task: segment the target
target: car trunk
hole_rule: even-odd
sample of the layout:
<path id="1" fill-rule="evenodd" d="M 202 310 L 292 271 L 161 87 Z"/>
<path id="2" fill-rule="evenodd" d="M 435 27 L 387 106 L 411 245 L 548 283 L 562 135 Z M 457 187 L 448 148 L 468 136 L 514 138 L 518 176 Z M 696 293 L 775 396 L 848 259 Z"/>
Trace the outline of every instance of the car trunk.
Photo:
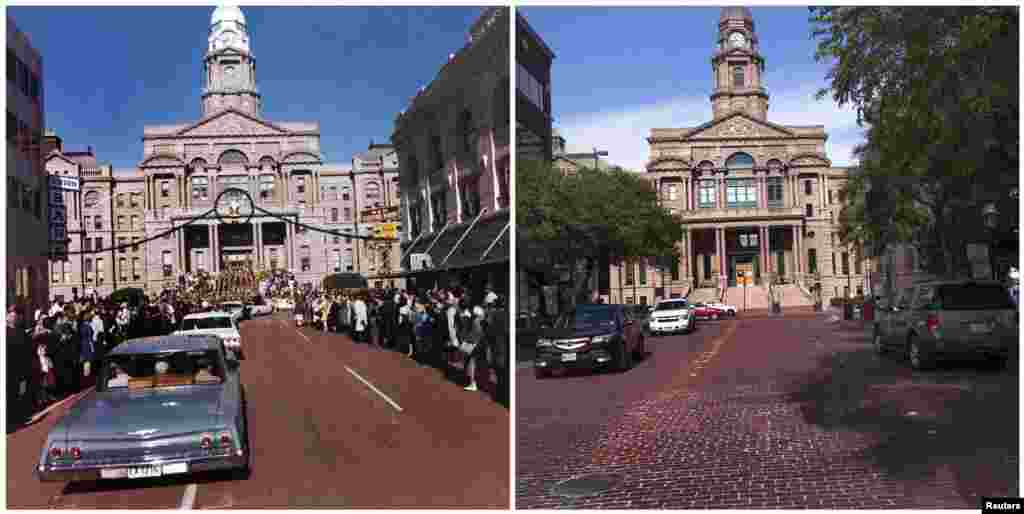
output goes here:
<path id="1" fill-rule="evenodd" d="M 998 338 L 1016 336 L 1017 332 L 1013 307 L 1007 291 L 999 285 L 961 284 L 939 286 L 938 295 L 938 309 L 933 312 L 938 322 L 938 327 L 942 334 L 943 338 L 954 339 L 970 343 L 994 342 Z"/>

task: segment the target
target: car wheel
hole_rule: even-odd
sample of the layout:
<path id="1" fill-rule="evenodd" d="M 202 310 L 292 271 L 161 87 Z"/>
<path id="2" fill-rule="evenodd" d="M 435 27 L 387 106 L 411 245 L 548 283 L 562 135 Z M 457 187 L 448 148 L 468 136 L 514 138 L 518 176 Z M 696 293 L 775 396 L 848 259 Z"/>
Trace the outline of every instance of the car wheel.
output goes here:
<path id="1" fill-rule="evenodd" d="M 907 348 L 907 358 L 912 368 L 916 370 L 924 370 L 929 368 L 931 364 L 929 357 L 915 337 L 912 335 L 908 337 Z"/>
<path id="2" fill-rule="evenodd" d="M 882 336 L 880 330 L 876 327 L 874 331 L 872 340 L 874 348 L 877 354 L 881 355 L 887 352 L 883 343 Z"/>

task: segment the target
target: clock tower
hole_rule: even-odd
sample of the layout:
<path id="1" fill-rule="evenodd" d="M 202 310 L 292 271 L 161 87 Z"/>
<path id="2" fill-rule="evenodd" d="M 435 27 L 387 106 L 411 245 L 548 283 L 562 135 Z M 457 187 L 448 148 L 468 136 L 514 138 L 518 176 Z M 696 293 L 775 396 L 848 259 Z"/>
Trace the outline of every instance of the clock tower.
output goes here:
<path id="1" fill-rule="evenodd" d="M 204 87 L 202 93 L 202 114 L 204 118 L 228 107 L 259 117 L 260 107 L 260 99 L 255 80 L 255 61 L 250 49 L 250 42 L 245 18 L 238 6 L 219 6 L 213 11 L 208 42 L 208 46 L 204 60 Z"/>
<path id="2" fill-rule="evenodd" d="M 764 69 L 764 60 L 759 51 L 759 41 L 755 32 L 753 19 L 749 8 L 734 6 L 722 8 L 719 23 L 716 48 L 711 60 L 714 80 L 714 90 L 710 97 L 713 108 L 713 119 L 719 119 L 739 110 L 756 119 L 765 120 L 769 103 L 769 96 L 762 83 L 762 76 Z"/>

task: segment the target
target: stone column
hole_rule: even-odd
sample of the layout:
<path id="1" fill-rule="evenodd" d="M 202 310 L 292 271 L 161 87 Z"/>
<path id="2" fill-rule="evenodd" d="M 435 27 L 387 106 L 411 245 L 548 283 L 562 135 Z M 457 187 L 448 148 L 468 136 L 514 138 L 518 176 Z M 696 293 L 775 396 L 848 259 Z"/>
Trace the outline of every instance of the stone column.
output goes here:
<path id="1" fill-rule="evenodd" d="M 686 268 L 687 278 L 690 279 L 691 283 L 694 278 L 694 267 L 695 257 L 693 251 L 694 247 L 693 242 L 694 230 L 690 229 L 687 233 L 687 245 L 686 260 L 687 258 Z"/>
<path id="2" fill-rule="evenodd" d="M 770 237 L 771 225 L 762 226 L 762 235 L 763 233 L 762 243 L 764 254 L 764 260 L 762 264 L 762 273 L 765 274 L 772 273 L 773 269 L 771 265 L 771 258 Z"/>
<path id="3" fill-rule="evenodd" d="M 725 198 L 726 200 L 725 184 L 725 180 L 724 175 L 719 175 L 717 179 L 716 204 L 719 209 L 724 209 L 726 205 Z"/>
<path id="4" fill-rule="evenodd" d="M 802 260 L 801 256 L 802 252 L 801 246 L 800 229 L 799 225 L 793 225 L 792 227 L 794 244 L 794 271 L 798 274 L 802 272 Z"/>
<path id="5" fill-rule="evenodd" d="M 694 210 L 695 206 L 695 191 L 697 183 L 696 179 L 691 175 L 687 181 L 687 210 Z"/>
<path id="6" fill-rule="evenodd" d="M 767 208 L 767 175 L 762 174 L 759 181 L 760 185 L 759 191 L 760 191 L 759 199 L 760 207 L 763 208 Z"/>

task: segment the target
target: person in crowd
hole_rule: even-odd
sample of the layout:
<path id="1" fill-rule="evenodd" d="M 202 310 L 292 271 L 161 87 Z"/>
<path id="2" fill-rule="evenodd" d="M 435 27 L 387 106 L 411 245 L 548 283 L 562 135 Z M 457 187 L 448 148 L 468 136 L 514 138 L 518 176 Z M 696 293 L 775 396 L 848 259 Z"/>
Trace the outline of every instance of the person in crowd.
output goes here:
<path id="1" fill-rule="evenodd" d="M 122 342 L 128 337 L 129 331 L 129 325 L 131 318 L 129 308 L 127 303 L 122 303 L 121 308 L 117 315 L 116 322 L 118 329 L 118 339 L 115 344 Z"/>
<path id="2" fill-rule="evenodd" d="M 32 368 L 33 376 L 32 381 L 35 385 L 33 401 L 35 409 L 40 410 L 54 400 L 55 378 L 55 372 L 50 354 L 52 331 L 46 327 L 47 318 L 42 316 L 37 322 L 32 333 L 32 343 L 33 353 Z"/>
<path id="3" fill-rule="evenodd" d="M 56 298 L 54 298 L 53 302 L 49 310 L 48 314 L 51 318 L 57 315 L 58 312 L 63 310 L 63 306 L 61 302 Z"/>
<path id="4" fill-rule="evenodd" d="M 428 309 L 429 301 L 426 297 L 417 298 L 414 309 L 415 314 L 414 333 L 414 348 L 411 357 L 418 362 L 425 363 L 424 343 L 432 338 L 433 321 Z"/>
<path id="5" fill-rule="evenodd" d="M 403 295 L 399 300 L 397 311 L 396 346 L 397 350 L 405 352 L 407 357 L 413 357 L 413 331 L 414 311 L 407 298 Z"/>
<path id="6" fill-rule="evenodd" d="M 366 303 L 363 298 L 363 293 L 357 293 L 352 304 L 353 328 L 353 339 L 357 342 L 366 342 L 366 335 L 368 319 L 368 312 Z"/>
<path id="7" fill-rule="evenodd" d="M 57 394 L 62 397 L 76 392 L 76 370 L 79 351 L 73 324 L 70 317 L 64 312 L 58 312 L 54 326 L 56 334 L 56 349 L 52 353 L 56 370 L 57 388 Z"/>
<path id="8" fill-rule="evenodd" d="M 509 369 L 509 342 L 508 331 L 509 323 L 508 312 L 502 297 L 490 291 L 485 298 L 485 308 L 487 312 L 485 328 L 486 332 L 485 337 L 492 354 L 492 362 L 497 378 L 495 400 L 508 405 L 510 400 Z"/>
<path id="9" fill-rule="evenodd" d="M 464 389 L 468 391 L 478 391 L 476 376 L 480 354 L 484 347 L 483 343 L 484 337 L 484 309 L 478 305 L 473 305 L 465 298 L 461 306 L 460 321 L 460 349 L 464 356 L 464 367 L 469 383 Z"/>
<path id="10" fill-rule="evenodd" d="M 77 374 L 79 378 L 78 389 L 91 385 L 92 363 L 96 355 L 95 344 L 95 337 L 93 332 L 92 317 L 92 311 L 85 311 L 80 318 L 78 325 L 79 347 L 79 354 L 77 362 L 79 371 Z"/>
<path id="11" fill-rule="evenodd" d="M 91 317 L 90 323 L 92 328 L 93 340 L 93 349 L 101 351 L 104 347 L 105 335 L 105 325 L 101 315 L 103 312 L 101 307 L 97 305 L 90 313 Z"/>
<path id="12" fill-rule="evenodd" d="M 397 320 L 396 304 L 394 300 L 394 296 L 390 290 L 384 297 L 381 302 L 379 311 L 380 319 L 380 326 L 381 346 L 385 348 L 395 348 L 394 334 L 396 330 Z"/>

